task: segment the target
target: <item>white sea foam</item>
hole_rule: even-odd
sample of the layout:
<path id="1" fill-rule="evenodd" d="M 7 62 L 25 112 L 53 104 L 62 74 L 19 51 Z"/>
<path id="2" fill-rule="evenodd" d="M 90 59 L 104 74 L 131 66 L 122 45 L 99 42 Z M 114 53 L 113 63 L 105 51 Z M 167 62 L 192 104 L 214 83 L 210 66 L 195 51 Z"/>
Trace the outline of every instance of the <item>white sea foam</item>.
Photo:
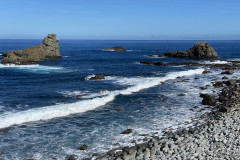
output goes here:
<path id="1" fill-rule="evenodd" d="M 89 76 L 85 77 L 85 80 L 89 80 L 91 78 L 96 76 L 93 74 L 91 75 L 87 75 Z"/>
<path id="2" fill-rule="evenodd" d="M 59 91 L 61 92 L 57 92 L 63 95 L 65 97 L 75 97 L 79 95 L 83 95 L 87 94 L 87 92 L 79 91 Z"/>
<path id="3" fill-rule="evenodd" d="M 196 74 L 200 74 L 205 70 L 203 69 L 194 69 L 196 70 L 192 70 L 177 72 L 173 72 L 168 74 L 164 77 L 146 78 L 142 78 L 138 81 L 139 80 L 135 80 L 136 82 L 133 86 L 129 87 L 126 89 L 113 91 L 109 92 L 108 91 L 102 92 L 103 96 L 91 99 L 83 100 L 78 102 L 67 104 L 62 104 L 49 106 L 33 109 L 31 109 L 14 113 L 10 113 L 2 115 L 0 115 L 0 128 L 3 128 L 8 127 L 12 125 L 35 121 L 44 120 L 48 120 L 54 118 L 60 117 L 64 117 L 72 114 L 81 113 L 98 108 L 100 106 L 102 106 L 111 101 L 113 101 L 116 96 L 121 94 L 124 95 L 128 95 L 138 91 L 159 85 L 162 82 L 170 79 L 174 79 L 179 76 L 190 76 Z"/>
<path id="4" fill-rule="evenodd" d="M 199 63 L 201 64 L 228 64 L 230 62 L 225 61 L 217 60 L 215 61 L 205 61 Z"/>
<path id="5" fill-rule="evenodd" d="M 67 70 L 66 69 L 62 67 L 48 66 L 36 64 L 28 65 L 23 65 L 7 64 L 0 64 L 0 68 L 11 68 L 15 69 L 22 70 L 30 72 L 44 73 L 55 72 L 67 72 Z"/>

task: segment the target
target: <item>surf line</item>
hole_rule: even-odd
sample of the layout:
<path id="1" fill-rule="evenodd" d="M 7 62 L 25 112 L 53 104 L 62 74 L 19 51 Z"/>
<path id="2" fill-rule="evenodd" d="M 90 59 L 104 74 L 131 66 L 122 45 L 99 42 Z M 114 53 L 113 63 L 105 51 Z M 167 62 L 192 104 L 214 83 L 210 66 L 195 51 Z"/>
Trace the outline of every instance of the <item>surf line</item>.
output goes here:
<path id="1" fill-rule="evenodd" d="M 197 74 L 200 74 L 205 70 L 201 68 L 200 69 L 188 70 L 189 71 L 173 72 L 169 73 L 164 77 L 156 77 L 151 79 L 147 78 L 143 81 L 141 80 L 138 84 L 136 81 L 136 84 L 126 89 L 113 91 L 109 92 L 108 94 L 102 97 L 98 97 L 73 103 L 65 104 L 61 104 L 49 106 L 41 107 L 42 108 L 31 109 L 24 111 L 22 111 L 0 115 L 0 128 L 5 128 L 14 125 L 18 125 L 24 123 L 37 121 L 53 119 L 53 118 L 64 117 L 73 114 L 82 113 L 91 110 L 93 110 L 99 107 L 104 105 L 109 102 L 113 101 L 116 96 L 121 94 L 124 95 L 129 95 L 144 89 L 150 88 L 158 85 L 162 82 L 167 81 L 165 80 L 175 79 L 179 76 L 189 76 Z"/>

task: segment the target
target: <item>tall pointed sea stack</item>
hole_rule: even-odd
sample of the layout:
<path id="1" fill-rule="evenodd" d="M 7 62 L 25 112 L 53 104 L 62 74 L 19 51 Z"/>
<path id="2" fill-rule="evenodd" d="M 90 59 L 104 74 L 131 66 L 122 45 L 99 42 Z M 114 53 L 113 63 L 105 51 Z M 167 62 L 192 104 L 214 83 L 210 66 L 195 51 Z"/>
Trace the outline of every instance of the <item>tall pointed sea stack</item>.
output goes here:
<path id="1" fill-rule="evenodd" d="M 19 65 L 30 64 L 38 62 L 45 59 L 52 59 L 61 58 L 61 56 L 59 52 L 59 39 L 56 38 L 56 34 L 48 34 L 48 36 L 43 40 L 42 44 L 39 45 L 34 47 L 27 48 L 23 50 L 17 50 L 8 52 L 3 54 L 4 58 L 1 63 L 4 64 L 15 64 Z"/>

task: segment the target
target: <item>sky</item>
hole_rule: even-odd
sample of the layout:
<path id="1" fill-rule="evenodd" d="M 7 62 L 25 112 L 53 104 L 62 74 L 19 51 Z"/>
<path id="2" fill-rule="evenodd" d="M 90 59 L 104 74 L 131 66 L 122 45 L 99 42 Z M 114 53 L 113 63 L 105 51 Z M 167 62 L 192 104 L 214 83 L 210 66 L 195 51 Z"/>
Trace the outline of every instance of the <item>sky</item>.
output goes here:
<path id="1" fill-rule="evenodd" d="M 0 39 L 39 39 L 43 38 L 49 33 L 56 33 L 59 38 L 64 39 L 83 39 L 138 40 L 240 40 L 240 0 L 0 0 Z"/>

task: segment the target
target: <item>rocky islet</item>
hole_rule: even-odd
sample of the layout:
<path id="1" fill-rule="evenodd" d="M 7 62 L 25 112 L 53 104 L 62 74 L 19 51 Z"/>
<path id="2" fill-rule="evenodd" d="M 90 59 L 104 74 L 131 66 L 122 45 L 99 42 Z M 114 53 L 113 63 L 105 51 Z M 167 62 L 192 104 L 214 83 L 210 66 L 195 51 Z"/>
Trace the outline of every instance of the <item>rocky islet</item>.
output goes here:
<path id="1" fill-rule="evenodd" d="M 34 47 L 30 47 L 23 50 L 17 50 L 8 52 L 3 54 L 2 56 L 4 57 L 1 62 L 3 64 L 10 64 L 23 65 L 37 63 L 43 60 L 48 59 L 57 59 L 62 57 L 59 52 L 59 39 L 56 38 L 56 34 L 48 34 L 40 45 Z"/>

